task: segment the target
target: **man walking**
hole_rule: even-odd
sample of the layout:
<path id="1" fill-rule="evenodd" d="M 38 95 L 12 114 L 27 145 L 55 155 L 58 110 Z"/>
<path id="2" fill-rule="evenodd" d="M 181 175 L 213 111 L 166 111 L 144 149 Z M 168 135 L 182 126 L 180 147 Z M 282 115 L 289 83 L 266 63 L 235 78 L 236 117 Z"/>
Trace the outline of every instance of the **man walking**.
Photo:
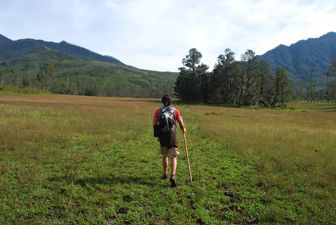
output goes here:
<path id="1" fill-rule="evenodd" d="M 171 161 L 170 167 L 171 169 L 171 174 L 170 179 L 171 187 L 173 188 L 177 186 L 176 181 L 177 157 L 179 155 L 178 146 L 178 142 L 176 132 L 176 121 L 178 121 L 180 127 L 183 133 L 185 133 L 186 129 L 184 125 L 182 117 L 178 109 L 172 106 L 172 100 L 168 95 L 164 95 L 161 100 L 163 107 L 156 110 L 154 116 L 153 123 L 153 127 L 158 126 L 160 131 L 159 139 L 160 143 L 162 156 L 163 172 L 162 179 L 168 179 L 168 157 Z"/>

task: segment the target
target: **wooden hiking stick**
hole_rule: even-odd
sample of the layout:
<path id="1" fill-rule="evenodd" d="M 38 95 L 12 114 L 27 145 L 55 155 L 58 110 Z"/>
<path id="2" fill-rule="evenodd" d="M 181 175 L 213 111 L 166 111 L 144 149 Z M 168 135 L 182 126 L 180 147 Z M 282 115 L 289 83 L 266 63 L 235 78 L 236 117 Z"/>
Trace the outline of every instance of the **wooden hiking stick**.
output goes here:
<path id="1" fill-rule="evenodd" d="M 192 186 L 192 176 L 190 166 L 190 164 L 188 151 L 187 144 L 186 135 L 187 134 L 183 133 L 184 143 L 186 152 L 187 160 L 189 175 L 190 186 L 191 184 Z"/>

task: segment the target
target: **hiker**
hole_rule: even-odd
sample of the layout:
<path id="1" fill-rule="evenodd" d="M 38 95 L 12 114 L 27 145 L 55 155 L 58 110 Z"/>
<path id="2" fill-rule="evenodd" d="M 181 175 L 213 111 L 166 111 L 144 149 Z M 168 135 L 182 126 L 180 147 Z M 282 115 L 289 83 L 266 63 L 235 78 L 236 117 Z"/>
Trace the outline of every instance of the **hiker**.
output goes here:
<path id="1" fill-rule="evenodd" d="M 176 181 L 177 155 L 179 155 L 178 146 L 178 142 L 176 132 L 176 121 L 178 121 L 180 127 L 183 133 L 185 133 L 186 129 L 184 125 L 182 117 L 178 109 L 172 106 L 172 100 L 168 95 L 164 95 L 161 100 L 163 107 L 156 110 L 154 115 L 153 124 L 154 132 L 159 132 L 153 136 L 158 137 L 160 143 L 162 156 L 163 172 L 162 179 L 168 179 L 168 157 L 171 161 L 171 174 L 170 179 L 171 187 L 173 188 L 177 186 Z"/>

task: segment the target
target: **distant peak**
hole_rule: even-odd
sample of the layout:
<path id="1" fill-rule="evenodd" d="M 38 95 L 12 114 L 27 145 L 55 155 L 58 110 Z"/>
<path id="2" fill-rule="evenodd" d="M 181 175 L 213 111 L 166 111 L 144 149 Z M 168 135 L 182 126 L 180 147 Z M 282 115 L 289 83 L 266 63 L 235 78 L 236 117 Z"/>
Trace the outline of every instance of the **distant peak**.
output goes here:
<path id="1" fill-rule="evenodd" d="M 1 38 L 5 38 L 10 40 L 10 39 L 1 34 L 0 35 Z"/>
<path id="2" fill-rule="evenodd" d="M 336 32 L 330 31 L 332 32 L 329 32 L 321 36 L 333 35 L 336 35 Z"/>
<path id="3" fill-rule="evenodd" d="M 278 48 L 289 47 L 287 45 L 281 44 L 276 47 Z"/>
<path id="4" fill-rule="evenodd" d="M 336 32 L 329 32 L 325 34 L 320 37 L 321 38 L 327 38 L 332 37 L 336 37 Z"/>
<path id="5" fill-rule="evenodd" d="M 0 34 L 0 45 L 2 43 L 11 42 L 12 40 Z"/>

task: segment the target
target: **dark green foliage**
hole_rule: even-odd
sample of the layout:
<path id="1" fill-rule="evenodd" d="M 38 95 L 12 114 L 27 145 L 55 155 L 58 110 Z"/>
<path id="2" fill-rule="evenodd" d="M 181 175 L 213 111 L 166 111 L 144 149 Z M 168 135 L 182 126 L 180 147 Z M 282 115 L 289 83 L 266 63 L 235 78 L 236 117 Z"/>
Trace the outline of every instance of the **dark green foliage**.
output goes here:
<path id="1" fill-rule="evenodd" d="M 209 83 L 210 79 L 210 75 L 207 71 L 209 67 L 207 65 L 203 64 L 201 64 L 201 65 L 197 67 L 197 72 L 200 85 L 200 91 L 201 97 L 203 102 L 207 102 L 209 97 L 210 89 Z"/>
<path id="2" fill-rule="evenodd" d="M 260 83 L 260 104 L 262 105 L 269 106 L 273 104 L 274 104 L 274 97 L 275 93 L 274 82 L 274 77 L 273 77 L 268 64 L 264 61 L 260 61 L 259 63 L 258 61 L 258 68 Z"/>
<path id="3" fill-rule="evenodd" d="M 9 81 L 10 79 L 10 84 L 14 85 L 18 85 L 20 84 L 20 80 L 18 79 L 20 79 L 18 73 L 15 69 L 11 69 L 10 72 L 10 77 Z"/>
<path id="4" fill-rule="evenodd" d="M 234 54 L 230 49 L 226 49 L 225 54 L 218 57 L 218 61 L 214 68 L 213 75 L 210 82 L 212 91 L 212 98 L 216 103 L 236 104 L 238 103 L 239 87 L 240 81 L 238 75 L 240 67 L 238 65 L 239 63 L 235 61 Z"/>
<path id="5" fill-rule="evenodd" d="M 282 68 L 277 68 L 275 76 L 275 104 L 279 103 L 282 105 L 283 105 L 287 102 L 290 92 L 290 88 L 289 90 L 290 85 L 290 81 L 289 81 L 287 72 Z"/>
<path id="6" fill-rule="evenodd" d="M 240 77 L 241 81 L 240 94 L 240 102 L 238 102 L 242 105 L 257 105 L 260 99 L 260 86 L 259 88 L 260 83 L 258 69 L 258 65 L 255 58 L 255 53 L 251 50 L 247 50 L 242 56 L 242 60 L 243 72 Z"/>
<path id="7" fill-rule="evenodd" d="M 189 54 L 182 60 L 183 67 L 179 68 L 180 74 L 177 79 L 175 85 L 175 94 L 183 100 L 190 101 L 199 101 L 200 99 L 204 102 L 207 102 L 209 93 L 209 79 L 208 66 L 202 63 L 201 62 L 202 54 L 194 48 L 189 50 Z"/>
<path id="8" fill-rule="evenodd" d="M 292 79 L 297 80 L 302 80 L 308 84 L 310 75 L 312 70 L 316 73 L 316 81 L 320 87 L 323 82 L 323 75 L 327 68 L 329 64 L 336 56 L 336 32 L 330 32 L 318 38 L 311 38 L 307 40 L 301 41 L 298 42 L 289 46 L 280 45 L 272 50 L 269 51 L 262 55 L 257 57 L 258 60 L 263 60 L 269 63 L 273 72 L 275 72 L 277 67 L 282 67 L 288 72 Z"/>
<path id="9" fill-rule="evenodd" d="M 188 101 L 196 101 L 200 99 L 199 83 L 195 74 L 193 73 L 188 72 L 185 68 L 180 68 L 180 74 L 177 79 L 176 82 L 175 89 L 175 93 L 180 99 Z"/>
<path id="10" fill-rule="evenodd" d="M 219 104 L 244 105 L 270 106 L 274 106 L 278 103 L 282 105 L 287 101 L 290 93 L 290 83 L 286 72 L 282 69 L 278 75 L 278 80 L 272 75 L 268 65 L 265 61 L 257 61 L 253 50 L 247 50 L 242 56 L 242 61 L 235 61 L 234 54 L 230 49 L 226 49 L 223 55 L 220 55 L 212 73 L 206 72 L 208 68 L 205 64 L 200 64 L 201 53 L 195 49 L 191 49 L 185 59 L 182 60 L 183 64 L 176 82 L 175 91 L 177 96 L 186 101 L 196 101 L 211 102 Z"/>
<path id="11" fill-rule="evenodd" d="M 50 63 L 41 65 L 39 73 L 37 75 L 37 79 L 41 84 L 43 89 L 48 90 L 50 89 L 51 83 L 52 81 L 55 77 L 56 69 L 54 65 Z"/>

